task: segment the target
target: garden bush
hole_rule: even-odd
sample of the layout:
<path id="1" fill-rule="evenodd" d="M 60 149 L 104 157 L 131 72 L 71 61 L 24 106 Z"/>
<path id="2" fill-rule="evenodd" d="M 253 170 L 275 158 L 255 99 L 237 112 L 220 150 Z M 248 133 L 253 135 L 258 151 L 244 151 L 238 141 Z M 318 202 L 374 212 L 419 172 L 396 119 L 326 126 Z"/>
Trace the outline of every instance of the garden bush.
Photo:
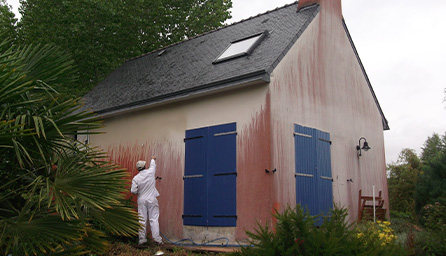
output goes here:
<path id="1" fill-rule="evenodd" d="M 277 221 L 275 224 L 275 233 L 271 228 L 269 224 L 265 226 L 258 225 L 257 229 L 253 232 L 247 231 L 251 247 L 244 247 L 232 255 L 262 255 L 266 256 L 287 255 L 402 255 L 407 255 L 407 251 L 399 244 L 396 241 L 393 231 L 389 228 L 390 223 L 376 223 L 368 222 L 357 225 L 347 224 L 347 209 L 335 207 L 327 216 L 320 215 L 316 216 L 312 216 L 298 205 L 293 210 L 289 206 L 281 213 L 273 214 Z M 314 224 L 322 217 L 322 223 L 319 227 Z"/>
<path id="2" fill-rule="evenodd" d="M 434 204 L 429 204 L 425 206 L 424 205 L 423 214 L 420 220 L 424 227 L 424 230 L 418 233 L 416 237 L 416 255 L 446 255 L 446 206 L 438 202 Z"/>

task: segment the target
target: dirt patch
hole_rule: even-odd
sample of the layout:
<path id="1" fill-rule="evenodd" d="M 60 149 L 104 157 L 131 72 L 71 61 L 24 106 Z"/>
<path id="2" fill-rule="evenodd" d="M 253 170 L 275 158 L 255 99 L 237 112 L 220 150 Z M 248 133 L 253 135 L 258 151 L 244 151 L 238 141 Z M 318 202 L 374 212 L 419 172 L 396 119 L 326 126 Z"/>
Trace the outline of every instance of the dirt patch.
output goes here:
<path id="1" fill-rule="evenodd" d="M 229 255 L 225 252 L 233 251 L 233 249 L 212 248 L 200 247 L 181 247 L 168 244 L 164 245 L 160 247 L 154 245 L 150 245 L 146 248 L 137 248 L 137 246 L 128 244 L 120 243 L 115 243 L 110 246 L 109 252 L 101 256 L 150 256 L 154 255 L 159 251 L 164 252 L 164 255 L 175 256 L 182 256 L 205 255 L 221 255 L 219 256 Z"/>

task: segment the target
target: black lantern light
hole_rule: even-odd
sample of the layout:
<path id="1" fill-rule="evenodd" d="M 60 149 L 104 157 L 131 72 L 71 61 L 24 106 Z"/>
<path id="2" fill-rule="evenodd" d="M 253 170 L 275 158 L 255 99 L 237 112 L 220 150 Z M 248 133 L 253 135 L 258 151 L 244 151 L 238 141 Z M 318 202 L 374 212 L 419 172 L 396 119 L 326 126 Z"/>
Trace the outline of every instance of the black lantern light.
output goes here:
<path id="1" fill-rule="evenodd" d="M 359 139 L 358 146 L 357 144 L 356 148 L 359 153 L 358 156 L 359 156 L 363 155 L 361 154 L 361 150 L 368 151 L 370 149 L 371 149 L 368 144 L 368 143 L 364 137 L 362 137 Z M 361 146 L 361 140 L 364 140 L 362 148 Z"/>

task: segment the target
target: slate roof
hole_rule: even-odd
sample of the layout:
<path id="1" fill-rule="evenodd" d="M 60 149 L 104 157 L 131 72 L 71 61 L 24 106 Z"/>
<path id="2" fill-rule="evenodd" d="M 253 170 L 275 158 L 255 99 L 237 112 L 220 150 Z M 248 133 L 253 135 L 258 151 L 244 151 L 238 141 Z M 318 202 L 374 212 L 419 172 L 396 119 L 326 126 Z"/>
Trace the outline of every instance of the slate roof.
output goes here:
<path id="1" fill-rule="evenodd" d="M 319 11 L 319 5 L 315 5 L 302 9 L 297 13 L 297 2 L 195 37 L 150 53 L 129 60 L 113 72 L 84 97 L 86 106 L 99 114 L 110 114 L 155 103 L 169 99 L 181 97 L 201 92 L 230 86 L 241 82 L 259 80 L 269 81 L 269 75 L 274 68 L 313 19 Z M 265 31 L 269 33 L 254 50 L 250 55 L 214 64 L 212 63 L 231 42 L 260 33 Z M 165 52 L 158 56 L 161 51 Z"/>
<path id="2" fill-rule="evenodd" d="M 85 106 L 101 115 L 115 114 L 169 100 L 229 87 L 251 81 L 262 81 L 269 82 L 269 75 L 319 12 L 320 7 L 316 4 L 300 9 L 297 13 L 297 2 L 276 9 L 189 39 L 146 54 L 129 60 L 114 71 L 103 81 L 98 84 L 94 89 L 84 96 Z M 213 64 L 213 62 L 226 48 L 232 42 L 267 31 L 267 35 L 249 55 Z M 384 130 L 389 130 L 389 127 L 349 33 L 344 21 L 344 28 L 366 79 L 381 116 Z"/>

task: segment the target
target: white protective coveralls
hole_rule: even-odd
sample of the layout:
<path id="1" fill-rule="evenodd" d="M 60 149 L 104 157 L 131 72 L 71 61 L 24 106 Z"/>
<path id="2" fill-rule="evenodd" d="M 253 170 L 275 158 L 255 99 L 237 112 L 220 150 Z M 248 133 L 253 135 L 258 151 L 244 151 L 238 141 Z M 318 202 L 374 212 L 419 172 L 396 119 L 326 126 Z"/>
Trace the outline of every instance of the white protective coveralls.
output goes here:
<path id="1" fill-rule="evenodd" d="M 158 220 L 159 216 L 159 207 L 157 197 L 160 195 L 155 186 L 155 178 L 156 166 L 155 159 L 151 159 L 150 165 L 148 169 L 144 169 L 139 172 L 132 180 L 131 193 L 136 194 L 138 197 L 137 201 L 138 205 L 138 211 L 140 218 L 140 223 L 142 224 L 142 228 L 139 231 L 139 244 L 147 242 L 146 236 L 146 232 L 147 218 L 148 217 L 151 229 L 152 237 L 157 243 L 162 243 L 162 239 L 159 234 L 159 224 Z M 138 161 L 137 167 L 142 164 L 145 168 L 145 161 Z"/>

